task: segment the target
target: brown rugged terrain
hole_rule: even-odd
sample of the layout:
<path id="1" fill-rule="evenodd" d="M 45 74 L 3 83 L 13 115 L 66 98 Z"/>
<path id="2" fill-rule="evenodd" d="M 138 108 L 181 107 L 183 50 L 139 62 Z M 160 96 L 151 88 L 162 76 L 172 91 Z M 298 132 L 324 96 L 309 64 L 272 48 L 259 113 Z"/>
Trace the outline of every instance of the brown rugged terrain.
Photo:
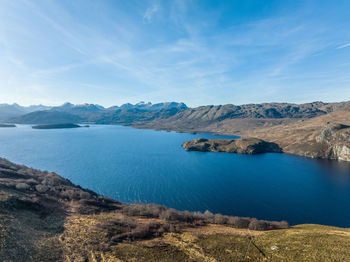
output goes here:
<path id="1" fill-rule="evenodd" d="M 242 136 L 249 136 L 257 137 L 264 140 L 277 143 L 286 153 L 295 154 L 309 157 L 320 158 L 334 159 L 350 161 L 350 110 L 340 110 L 321 116 L 309 119 L 300 120 L 292 123 L 277 125 L 273 127 L 265 128 L 259 128 L 242 132 Z"/>
<path id="2" fill-rule="evenodd" d="M 183 131 L 209 130 L 222 131 L 226 129 L 230 132 L 247 129 L 250 126 L 254 127 L 259 126 L 269 126 L 301 119 L 305 119 L 323 115 L 339 110 L 346 109 L 350 109 L 350 102 L 329 103 L 319 102 L 315 102 L 302 104 L 282 103 L 270 103 L 235 105 L 231 104 L 221 105 L 213 105 L 201 106 L 194 108 L 188 108 L 185 104 L 181 103 L 172 102 L 170 103 L 148 104 L 143 103 L 134 105 L 128 104 L 106 108 L 96 105 L 87 104 L 83 105 L 74 105 L 67 103 L 61 106 L 52 108 L 44 111 L 36 111 L 14 118 L 9 119 L 9 122 L 27 124 L 47 124 L 70 123 L 81 123 L 85 122 L 101 124 L 115 124 L 130 125 L 143 128 L 164 129 Z"/>
<path id="3" fill-rule="evenodd" d="M 346 109 L 350 109 L 350 102 L 330 103 L 314 102 L 303 104 L 279 103 L 249 104 L 243 105 L 231 105 L 233 104 L 215 106 L 211 105 L 185 109 L 180 111 L 174 115 L 166 117 L 149 119 L 146 121 L 135 121 L 129 124 L 135 127 L 178 131 L 187 132 L 197 132 L 201 131 L 234 134 L 241 134 L 247 131 L 295 122 L 301 119 L 308 119 L 327 114 L 333 112 Z"/>
<path id="4" fill-rule="evenodd" d="M 190 114 L 180 117 L 174 117 L 163 120 L 157 120 L 146 123 L 133 125 L 139 128 L 150 128 L 172 130 L 184 132 L 212 132 L 220 134 L 233 135 L 238 135 L 244 138 L 256 138 L 275 143 L 279 145 L 285 153 L 295 154 L 309 157 L 341 160 L 350 161 L 350 135 L 349 131 L 350 121 L 350 109 L 342 109 L 347 107 L 348 103 L 338 103 L 340 104 L 330 106 L 324 105 L 315 109 L 318 114 L 316 117 L 309 114 L 309 118 L 226 118 L 219 120 L 222 113 L 220 107 L 214 107 L 210 109 L 206 107 L 199 112 L 195 110 Z M 223 148 L 217 151 L 223 151 L 228 152 L 231 150 Z M 185 115 L 188 110 L 181 113 Z"/>
<path id="5" fill-rule="evenodd" d="M 209 139 L 199 138 L 194 140 L 185 142 L 183 144 L 184 149 L 188 151 L 216 152 L 224 152 L 246 154 L 255 154 L 271 152 L 279 153 L 282 152 L 281 148 L 275 143 L 267 142 L 263 140 L 254 138 L 247 138 L 230 140 L 230 139 Z"/>

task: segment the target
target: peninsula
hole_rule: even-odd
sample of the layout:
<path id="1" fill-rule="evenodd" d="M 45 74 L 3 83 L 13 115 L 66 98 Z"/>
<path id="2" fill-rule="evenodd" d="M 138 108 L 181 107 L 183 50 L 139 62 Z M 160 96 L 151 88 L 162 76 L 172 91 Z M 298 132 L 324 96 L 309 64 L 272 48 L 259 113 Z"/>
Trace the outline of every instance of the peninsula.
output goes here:
<path id="1" fill-rule="evenodd" d="M 271 153 L 281 153 L 282 149 L 275 143 L 267 142 L 263 140 L 254 138 L 232 139 L 209 139 L 200 138 L 185 142 L 182 145 L 186 151 L 191 151 L 214 152 L 224 152 L 233 153 L 248 154 Z"/>

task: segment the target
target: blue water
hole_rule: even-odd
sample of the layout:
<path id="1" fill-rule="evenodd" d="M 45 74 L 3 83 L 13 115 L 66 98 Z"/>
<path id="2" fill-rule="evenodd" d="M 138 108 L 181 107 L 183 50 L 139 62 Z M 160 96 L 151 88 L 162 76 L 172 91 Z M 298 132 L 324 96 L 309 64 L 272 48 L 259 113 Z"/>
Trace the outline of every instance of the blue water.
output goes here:
<path id="1" fill-rule="evenodd" d="M 102 126 L 96 125 L 89 128 L 50 130 L 35 130 L 26 125 L 15 128 L 0 128 L 0 155 L 14 162 L 45 170 L 54 171 L 80 185 L 124 202 L 152 202 L 182 210 L 203 211 L 208 210 L 212 212 L 231 215 L 255 217 L 270 220 L 286 220 L 292 224 L 307 223 L 315 223 L 346 227 L 350 227 L 350 163 L 333 161 L 324 161 L 283 154 L 242 155 L 238 154 L 218 153 L 186 152 L 181 146 L 182 142 L 199 137 L 217 137 L 210 134 L 192 134 L 136 129 L 119 126 Z"/>

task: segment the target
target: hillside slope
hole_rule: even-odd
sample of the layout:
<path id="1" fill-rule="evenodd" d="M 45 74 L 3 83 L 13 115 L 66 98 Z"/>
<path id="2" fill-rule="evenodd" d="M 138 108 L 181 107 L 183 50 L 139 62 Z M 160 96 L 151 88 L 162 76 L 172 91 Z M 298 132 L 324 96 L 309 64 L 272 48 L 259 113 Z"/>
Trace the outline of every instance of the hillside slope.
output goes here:
<path id="1" fill-rule="evenodd" d="M 24 107 L 26 106 L 21 106 L 17 104 L 0 104 L 0 121 L 6 121 L 12 118 L 32 112 L 42 110 L 46 110 L 51 108 L 46 106 L 40 105 L 35 105 Z"/>
<path id="2" fill-rule="evenodd" d="M 254 130 L 248 130 L 242 133 L 243 136 L 251 136 L 255 137 L 279 144 L 286 153 L 294 154 L 316 158 L 323 158 L 350 161 L 350 110 L 340 110 L 321 116 L 305 120 L 301 120 L 291 123 L 278 125 L 274 127 L 256 129 Z"/>
<path id="3" fill-rule="evenodd" d="M 223 133 L 239 135 L 249 131 L 295 122 L 301 119 L 308 119 L 323 115 L 340 110 L 350 109 L 350 102 L 332 103 L 315 102 L 303 104 L 277 103 L 251 104 L 237 106 L 235 105 L 203 106 L 184 110 L 168 118 L 156 119 L 145 122 L 135 122 L 131 125 L 138 128 L 146 128 L 178 131 L 185 132 L 208 132 Z"/>

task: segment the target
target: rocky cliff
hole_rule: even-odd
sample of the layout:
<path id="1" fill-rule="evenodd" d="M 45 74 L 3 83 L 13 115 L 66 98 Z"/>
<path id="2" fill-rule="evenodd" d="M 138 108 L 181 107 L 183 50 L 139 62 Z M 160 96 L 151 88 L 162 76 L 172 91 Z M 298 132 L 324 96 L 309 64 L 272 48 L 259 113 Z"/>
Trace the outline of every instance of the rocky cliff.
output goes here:
<path id="1" fill-rule="evenodd" d="M 318 157 L 333 159 L 337 159 L 346 161 L 350 161 L 350 126 L 342 124 L 332 124 L 328 122 L 320 131 L 319 135 L 316 138 L 316 142 L 322 146 L 323 150 L 320 150 Z"/>

